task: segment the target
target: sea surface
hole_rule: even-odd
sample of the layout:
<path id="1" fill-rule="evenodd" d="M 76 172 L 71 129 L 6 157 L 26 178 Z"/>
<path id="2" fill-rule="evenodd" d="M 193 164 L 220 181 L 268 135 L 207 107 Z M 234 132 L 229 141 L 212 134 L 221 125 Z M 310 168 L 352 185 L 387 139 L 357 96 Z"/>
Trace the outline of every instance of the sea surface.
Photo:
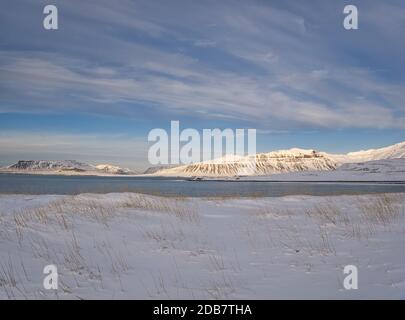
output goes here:
<path id="1" fill-rule="evenodd" d="M 11 174 L 0 174 L 0 194 L 61 194 L 100 193 L 133 192 L 156 195 L 171 196 L 204 197 L 222 197 L 231 196 L 248 197 L 257 196 L 274 197 L 290 195 L 314 195 L 318 196 L 333 195 L 346 195 L 380 193 L 392 193 L 405 192 L 405 183 L 355 182 L 298 182 L 216 181 L 190 181 L 185 179 L 154 177 L 113 177 L 79 176 L 39 175 Z"/>

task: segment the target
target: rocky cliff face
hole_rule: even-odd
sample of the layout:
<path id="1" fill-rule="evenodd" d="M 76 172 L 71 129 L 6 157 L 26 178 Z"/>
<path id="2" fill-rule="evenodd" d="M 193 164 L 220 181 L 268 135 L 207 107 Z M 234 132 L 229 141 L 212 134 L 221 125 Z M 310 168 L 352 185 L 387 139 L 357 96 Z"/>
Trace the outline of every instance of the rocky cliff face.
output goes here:
<path id="1" fill-rule="evenodd" d="M 92 168 L 90 165 L 73 160 L 20 160 L 15 164 L 8 167 L 9 169 L 20 170 L 70 170 L 74 171 L 75 170 L 80 171 L 91 170 Z"/>
<path id="2" fill-rule="evenodd" d="M 331 159 L 326 155 L 313 150 L 295 149 L 266 153 L 262 153 L 255 156 L 249 156 L 230 159 L 226 158 L 187 165 L 169 169 L 158 170 L 155 175 L 180 176 L 216 176 L 220 177 L 225 176 L 262 175 L 267 175 L 277 173 L 312 170 L 331 170 L 336 168 L 337 162 Z"/>

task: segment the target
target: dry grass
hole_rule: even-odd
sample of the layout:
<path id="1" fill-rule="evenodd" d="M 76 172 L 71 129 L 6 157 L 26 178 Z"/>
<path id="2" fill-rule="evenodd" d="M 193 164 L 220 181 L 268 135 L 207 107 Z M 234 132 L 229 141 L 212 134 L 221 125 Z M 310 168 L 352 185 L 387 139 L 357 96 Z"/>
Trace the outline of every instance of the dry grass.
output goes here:
<path id="1" fill-rule="evenodd" d="M 20 295 L 25 298 L 27 297 L 24 287 L 22 291 L 18 285 L 21 281 L 18 279 L 18 275 L 17 270 L 14 265 L 10 257 L 4 261 L 0 261 L 0 287 L 5 293 L 8 299 L 16 299 L 17 297 L 16 293 L 20 294 Z"/>
<path id="2" fill-rule="evenodd" d="M 155 242 L 159 245 L 160 249 L 168 249 L 168 248 L 180 250 L 185 250 L 188 243 L 192 243 L 193 239 L 187 237 L 185 232 L 182 226 L 171 221 L 160 222 L 158 226 L 149 227 L 145 228 L 137 228 L 145 240 Z"/>
<path id="3" fill-rule="evenodd" d="M 341 207 L 336 199 L 332 197 L 326 201 L 314 204 L 308 208 L 294 212 L 287 208 L 282 210 L 266 207 L 262 207 L 254 213 L 257 223 L 253 228 L 245 226 L 244 233 L 254 249 L 266 244 L 287 249 L 292 252 L 306 251 L 310 255 L 316 254 L 325 255 L 336 255 L 336 250 L 332 236 L 341 234 L 346 237 L 358 240 L 367 240 L 378 231 L 387 230 L 404 212 L 401 195 L 395 194 L 378 194 L 366 198 L 362 197 L 355 197 L 347 207 Z M 297 218 L 303 211 L 309 221 L 302 225 L 297 225 Z"/>
<path id="4" fill-rule="evenodd" d="M 231 294 L 236 292 L 236 284 L 234 278 L 230 275 L 224 272 L 221 272 L 219 277 L 212 278 L 209 285 L 205 290 L 208 295 L 211 299 L 219 300 L 228 299 Z"/>
<path id="5" fill-rule="evenodd" d="M 402 207 L 397 205 L 399 200 L 398 195 L 381 194 L 376 196 L 370 201 L 365 201 L 361 199 L 357 199 L 358 207 L 362 214 L 363 221 L 368 221 L 373 224 L 378 225 L 386 226 L 394 222 L 404 213 Z"/>
<path id="6" fill-rule="evenodd" d="M 310 209 L 305 211 L 308 217 L 319 220 L 321 224 L 329 224 L 336 225 L 342 222 L 348 222 L 348 216 L 344 215 L 344 211 L 341 211 L 338 206 L 332 203 L 321 203 L 323 204 L 318 204 L 314 206 L 314 207 Z"/>
<path id="7" fill-rule="evenodd" d="M 105 199 L 101 196 L 84 196 L 65 197 L 34 208 L 19 209 L 9 214 L 0 213 L 0 241 L 6 240 L 11 245 L 20 246 L 21 252 L 28 252 L 41 261 L 51 262 L 58 265 L 58 270 L 66 281 L 60 284 L 60 294 L 71 295 L 79 287 L 91 285 L 103 292 L 105 288 L 112 289 L 108 275 L 112 275 L 117 287 L 124 291 L 125 279 L 135 271 L 133 256 L 125 252 L 125 245 L 139 240 L 142 249 L 146 241 L 154 249 L 158 248 L 166 251 L 150 250 L 154 254 L 162 254 L 163 259 L 171 258 L 173 253 L 197 263 L 209 276 L 209 281 L 200 283 L 191 288 L 178 267 L 170 268 L 173 274 L 153 273 L 152 279 L 144 291 L 151 297 L 175 298 L 185 294 L 202 293 L 209 298 L 227 299 L 236 291 L 236 275 L 243 269 L 251 267 L 246 260 L 239 261 L 235 251 L 235 259 L 220 254 L 217 246 L 214 250 L 207 231 L 201 223 L 198 204 L 183 198 L 162 198 L 128 193 L 113 200 Z M 270 249 L 285 255 L 292 261 L 303 253 L 305 258 L 302 265 L 308 272 L 312 270 L 311 258 L 326 260 L 326 256 L 337 255 L 338 241 L 346 238 L 365 241 L 378 232 L 389 231 L 391 227 L 404 212 L 402 195 L 384 195 L 353 198 L 349 202 L 340 202 L 332 197 L 301 209 L 292 209 L 287 205 L 281 209 L 278 205 L 271 207 L 245 206 L 246 213 L 241 220 L 230 221 L 229 227 L 237 238 L 243 237 L 243 249 L 257 254 L 264 253 Z M 10 299 L 28 295 L 18 278 L 19 274 L 30 283 L 30 276 L 23 263 L 15 265 L 12 260 L 3 259 L 0 263 L 0 287 Z M 118 239 L 121 243 L 109 241 L 109 235 L 118 230 L 137 234 L 135 238 Z M 80 224 L 90 224 L 92 234 L 76 234 Z M 131 224 L 128 230 L 125 224 L 119 224 L 120 229 L 115 229 L 115 219 L 130 219 Z M 203 247 L 206 253 L 191 256 L 189 252 L 196 252 Z M 212 205 L 221 204 L 223 200 L 215 198 Z M 89 237 L 95 240 L 89 247 Z"/>
<path id="8" fill-rule="evenodd" d="M 341 208 L 339 205 L 332 201 L 314 206 L 313 208 L 306 211 L 307 216 L 322 225 L 329 225 L 334 227 L 339 230 L 343 230 L 345 236 L 356 239 L 367 239 L 380 230 L 386 229 L 402 215 L 404 214 L 402 203 L 401 195 L 393 194 L 377 194 L 367 198 L 359 197 L 355 198 L 353 204 L 348 208 Z"/>
<path id="9" fill-rule="evenodd" d="M 174 216 L 182 221 L 199 224 L 200 220 L 198 211 L 195 207 L 191 207 L 190 204 L 187 204 L 185 198 L 153 198 L 145 196 L 141 194 L 131 194 L 126 201 L 125 201 L 120 205 L 124 208 L 132 208 L 151 211 L 164 212 Z"/>
<path id="10" fill-rule="evenodd" d="M 156 214 L 167 214 L 168 220 L 161 216 L 162 220 L 159 227 L 154 226 L 148 229 L 139 229 L 144 238 L 158 242 L 162 248 L 178 248 L 188 244 L 184 241 L 186 237 L 182 227 L 182 223 L 190 223 L 197 226 L 201 220 L 195 205 L 190 205 L 184 198 L 162 198 L 133 194 L 129 194 L 115 200 L 107 200 L 101 196 L 90 197 L 77 196 L 63 197 L 40 206 L 17 209 L 8 214 L 6 220 L 4 214 L 0 215 L 0 226 L 7 224 L 6 228 L 1 228 L 0 237 L 8 241 L 16 240 L 21 249 L 31 252 L 34 257 L 47 263 L 51 262 L 61 267 L 57 270 L 62 274 L 68 275 L 79 288 L 82 282 L 87 283 L 89 279 L 96 280 L 103 287 L 103 281 L 102 272 L 106 272 L 106 267 L 112 275 L 116 276 L 123 291 L 123 283 L 120 277 L 132 268 L 125 255 L 118 250 L 107 241 L 95 240 L 94 244 L 99 256 L 92 256 L 91 260 L 102 261 L 103 269 L 101 269 L 99 263 L 95 265 L 88 261 L 75 235 L 75 231 L 78 224 L 93 222 L 109 229 L 113 220 L 122 216 L 129 217 L 134 217 L 133 213 L 141 213 L 144 218 L 146 213 L 153 213 L 152 217 L 156 218 Z M 15 292 L 9 289 L 14 287 L 16 282 L 13 265 L 3 263 L 1 267 L 0 282 L 2 288 L 6 288 L 8 297 L 12 298 Z M 55 233 L 59 248 L 50 243 L 49 233 Z M 62 290 L 66 294 L 72 293 L 71 285 L 64 283 Z M 5 231 L 16 230 L 13 234 Z M 81 237 L 86 236 L 80 233 Z M 134 227 L 138 228 L 135 223 Z"/>
<path id="11" fill-rule="evenodd" d="M 12 262 L 10 258 L 9 257 L 8 261 L 2 262 L 0 262 L 0 287 L 15 287 L 17 286 L 17 282 L 15 273 L 15 269 Z"/>
<path id="12" fill-rule="evenodd" d="M 210 254 L 208 256 L 210 263 L 210 268 L 212 272 L 220 272 L 226 269 L 224 259 L 222 255 L 218 255 Z"/>

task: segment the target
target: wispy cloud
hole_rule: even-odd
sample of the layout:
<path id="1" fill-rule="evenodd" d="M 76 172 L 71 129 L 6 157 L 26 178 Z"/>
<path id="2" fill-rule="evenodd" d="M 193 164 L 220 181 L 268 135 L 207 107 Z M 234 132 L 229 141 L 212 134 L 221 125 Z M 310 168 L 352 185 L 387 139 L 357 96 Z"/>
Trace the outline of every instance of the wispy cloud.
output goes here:
<path id="1" fill-rule="evenodd" d="M 142 112 L 152 118 L 165 115 L 170 119 L 188 118 L 232 122 L 254 126 L 264 132 L 280 132 L 295 129 L 405 129 L 405 72 L 403 32 L 405 25 L 405 5 L 400 1 L 356 1 L 360 14 L 360 29 L 352 32 L 342 28 L 344 1 L 327 2 L 315 0 L 310 2 L 286 1 L 168 1 L 54 1 L 59 9 L 60 29 L 54 33 L 42 29 L 42 3 L 32 0 L 21 2 L 9 2 L 9 8 L 0 12 L 1 29 L 0 68 L 0 112 L 100 114 L 138 118 Z"/>
<path id="2" fill-rule="evenodd" d="M 150 63 L 142 66 L 132 66 L 123 71 L 118 69 L 94 67 L 78 61 L 72 68 L 70 60 L 65 61 L 60 57 L 50 61 L 42 57 L 31 58 L 21 57 L 7 58 L 3 56 L 2 72 L 8 75 L 4 87 L 8 86 L 11 93 L 17 87 L 16 103 L 23 97 L 28 100 L 40 100 L 36 108 L 53 110 L 69 108 L 76 111 L 85 110 L 83 103 L 97 103 L 89 111 L 97 113 L 104 112 L 109 113 L 132 112 L 115 107 L 113 111 L 106 106 L 111 103 L 130 102 L 141 102 L 156 108 L 161 108 L 179 113 L 195 114 L 197 117 L 200 112 L 225 115 L 266 124 L 279 120 L 319 127 L 374 127 L 378 128 L 391 127 L 404 128 L 405 123 L 403 116 L 396 116 L 395 111 L 401 111 L 400 101 L 405 97 L 398 85 L 388 85 L 371 80 L 371 76 L 365 72 L 334 71 L 330 72 L 315 70 L 308 73 L 296 73 L 276 78 L 269 76 L 245 76 L 223 71 L 212 70 L 208 73 Z M 371 93 L 385 100 L 380 104 L 367 97 Z"/>

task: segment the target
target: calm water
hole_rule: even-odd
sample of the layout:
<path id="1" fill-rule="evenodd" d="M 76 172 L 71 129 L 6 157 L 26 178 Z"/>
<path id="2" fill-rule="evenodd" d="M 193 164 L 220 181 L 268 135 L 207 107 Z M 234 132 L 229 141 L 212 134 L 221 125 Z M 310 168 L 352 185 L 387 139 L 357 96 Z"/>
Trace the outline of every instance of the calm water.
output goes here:
<path id="1" fill-rule="evenodd" d="M 49 176 L 0 174 L 0 193 L 33 194 L 68 194 L 91 193 L 132 192 L 171 196 L 181 195 L 195 197 L 228 196 L 272 196 L 270 197 L 289 195 L 325 195 L 356 194 L 405 192 L 405 184 L 373 183 L 293 182 L 249 182 L 191 181 L 169 178 L 119 177 Z"/>

